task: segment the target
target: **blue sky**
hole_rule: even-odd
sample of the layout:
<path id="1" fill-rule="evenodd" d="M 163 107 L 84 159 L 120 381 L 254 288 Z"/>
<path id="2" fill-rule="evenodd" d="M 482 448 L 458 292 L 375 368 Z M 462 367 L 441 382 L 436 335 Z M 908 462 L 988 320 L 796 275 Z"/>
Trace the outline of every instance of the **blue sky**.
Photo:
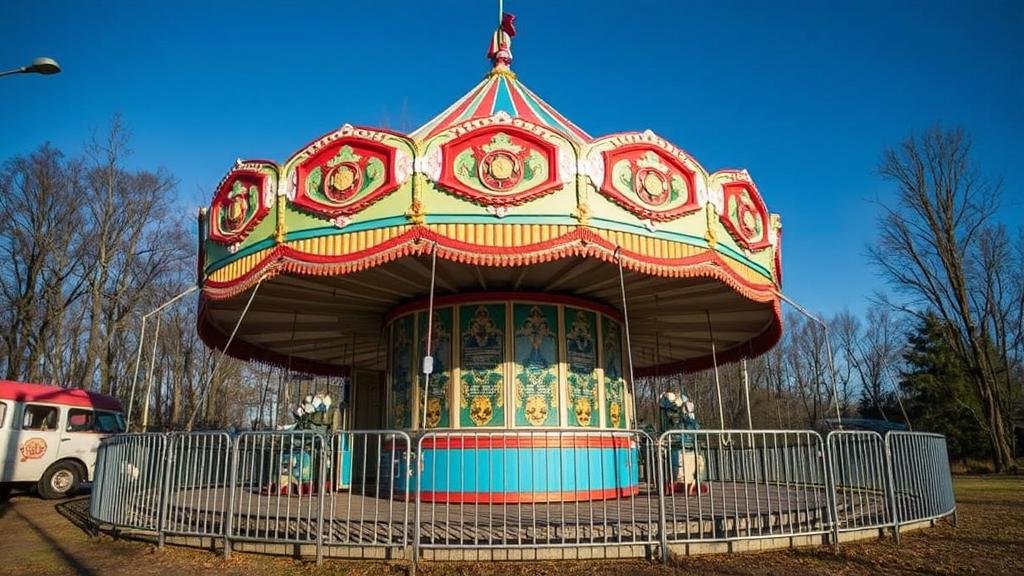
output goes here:
<path id="1" fill-rule="evenodd" d="M 518 15 L 513 67 L 527 85 L 592 135 L 650 128 L 692 154 L 709 170 L 740 166 L 750 170 L 771 211 L 783 215 L 785 291 L 813 310 L 830 314 L 846 307 L 858 312 L 880 283 L 863 256 L 876 228 L 874 199 L 886 200 L 891 190 L 873 173 L 882 149 L 936 123 L 965 128 L 973 134 L 976 160 L 987 173 L 1004 178 L 1003 218 L 1014 226 L 1024 221 L 1024 186 L 1017 170 L 1024 155 L 1024 2 L 791 2 L 572 1 L 506 0 L 505 9 Z M 13 68 L 41 54 L 58 58 L 65 71 L 57 76 L 24 75 L 0 79 L 0 160 L 28 152 L 47 140 L 71 153 L 120 111 L 132 132 L 137 167 L 167 167 L 180 181 L 176 209 L 190 211 L 207 201 L 212 189 L 237 157 L 283 160 L 309 141 L 347 122 L 410 130 L 432 117 L 474 85 L 487 69 L 486 46 L 497 17 L 495 0 L 306 2 L 60 2 L 8 0 L 0 5 L 0 69 Z"/>

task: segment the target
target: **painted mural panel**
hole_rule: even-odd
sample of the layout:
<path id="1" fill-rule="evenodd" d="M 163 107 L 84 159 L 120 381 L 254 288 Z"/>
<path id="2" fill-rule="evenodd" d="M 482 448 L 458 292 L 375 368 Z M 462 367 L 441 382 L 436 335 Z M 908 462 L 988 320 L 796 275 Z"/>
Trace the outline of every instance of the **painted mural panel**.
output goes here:
<path id="1" fill-rule="evenodd" d="M 602 345 L 607 421 L 607 426 L 613 428 L 626 428 L 626 423 L 624 393 L 625 380 L 623 374 L 622 341 L 621 329 L 619 323 L 605 316 L 601 316 L 603 344 Z"/>
<path id="2" fill-rule="evenodd" d="M 505 330 L 506 308 L 505 304 L 474 304 L 460 307 L 460 386 L 461 404 L 459 416 L 460 427 L 505 426 L 505 380 L 503 366 L 505 359 Z"/>
<path id="3" fill-rule="evenodd" d="M 430 376 L 429 386 L 427 394 L 426 428 L 450 427 L 450 404 L 448 392 L 451 378 L 452 356 L 452 308 L 443 308 L 434 310 L 431 332 L 430 353 L 433 358 L 433 372 Z M 427 312 L 419 312 L 418 317 L 418 359 L 426 355 L 427 327 Z M 420 375 L 421 382 L 424 377 Z"/>
<path id="4" fill-rule="evenodd" d="M 413 317 L 411 314 L 397 319 L 391 325 L 391 340 L 392 344 L 390 373 L 391 377 L 391 409 L 390 420 L 395 428 L 410 428 L 412 424 L 411 419 L 411 395 L 413 368 L 412 369 Z"/>
<path id="5" fill-rule="evenodd" d="M 531 304 L 515 304 L 513 313 L 514 339 L 516 406 L 516 425 L 557 426 L 559 422 L 558 365 L 557 322 L 557 310 L 555 306 Z"/>
<path id="6" fill-rule="evenodd" d="M 568 369 L 568 399 L 569 405 L 568 422 L 569 426 L 596 427 L 599 423 L 597 360 L 597 336 L 596 313 L 567 306 L 564 310 L 564 330 Z"/>

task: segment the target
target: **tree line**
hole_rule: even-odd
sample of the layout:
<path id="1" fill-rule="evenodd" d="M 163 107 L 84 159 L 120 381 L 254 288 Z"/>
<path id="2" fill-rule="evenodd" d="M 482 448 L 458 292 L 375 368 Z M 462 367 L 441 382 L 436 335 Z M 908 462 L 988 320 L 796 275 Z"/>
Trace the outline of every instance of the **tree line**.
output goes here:
<path id="1" fill-rule="evenodd" d="M 1024 422 L 1024 229 L 1011 230 L 1001 222 L 1001 183 L 986 179 L 971 162 L 971 141 L 963 131 L 934 128 L 883 152 L 877 172 L 893 189 L 879 200 L 878 234 L 866 257 L 889 286 L 860 316 L 844 311 L 826 319 L 828 334 L 817 323 L 795 312 L 786 315 L 783 339 L 773 350 L 747 363 L 750 388 L 750 423 L 756 428 L 809 428 L 837 415 L 887 420 L 946 433 L 953 455 L 991 458 L 999 470 L 1014 468 L 1015 437 Z M 281 370 L 219 358 L 202 344 L 195 331 L 196 295 L 151 320 L 143 353 L 137 358 L 140 317 L 195 282 L 195 222 L 176 197 L 177 181 L 167 170 L 133 168 L 129 132 L 117 117 L 107 130 L 93 137 L 73 157 L 48 144 L 4 162 L 0 176 L 0 214 L 8 229 L 0 240 L 0 373 L 4 378 L 91 389 L 129 400 L 136 361 L 141 363 L 132 419 L 157 429 L 270 426 L 287 420 L 280 410 L 294 378 Z M 681 387 L 696 400 L 704 427 L 744 428 L 749 424 L 739 363 L 720 367 L 721 411 L 713 373 L 663 375 L 637 381 L 639 420 L 653 422 L 659 393 Z"/>

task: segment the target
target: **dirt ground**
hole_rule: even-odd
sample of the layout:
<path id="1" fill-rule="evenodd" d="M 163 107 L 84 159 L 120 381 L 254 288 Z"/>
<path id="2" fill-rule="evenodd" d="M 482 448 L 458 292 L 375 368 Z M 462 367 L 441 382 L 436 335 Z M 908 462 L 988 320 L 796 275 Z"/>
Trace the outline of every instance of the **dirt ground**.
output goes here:
<path id="1" fill-rule="evenodd" d="M 767 574 L 858 575 L 975 575 L 1024 574 L 1024 476 L 963 476 L 955 479 L 960 526 L 944 522 L 929 530 L 906 534 L 898 549 L 890 539 L 844 545 L 839 555 L 826 548 L 683 558 L 667 566 L 642 560 L 623 561 L 459 564 L 421 563 L 419 573 L 427 576 L 484 574 L 522 576 L 579 576 L 643 574 L 673 576 L 734 576 Z M 355 561 L 327 561 L 321 566 L 292 559 L 235 553 L 229 562 L 209 551 L 167 546 L 163 551 L 146 542 L 119 540 L 92 533 L 87 520 L 88 496 L 55 503 L 17 492 L 9 501 L 0 502 L 0 575 L 19 575 L 156 576 L 344 574 L 408 574 L 408 565 Z"/>

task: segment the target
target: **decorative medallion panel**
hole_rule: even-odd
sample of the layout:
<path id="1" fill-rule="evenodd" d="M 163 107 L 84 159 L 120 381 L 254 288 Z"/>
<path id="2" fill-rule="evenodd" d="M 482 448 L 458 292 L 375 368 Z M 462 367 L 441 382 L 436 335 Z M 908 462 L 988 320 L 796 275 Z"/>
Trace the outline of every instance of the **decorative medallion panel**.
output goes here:
<path id="1" fill-rule="evenodd" d="M 443 161 L 438 183 L 454 194 L 466 197 L 482 205 L 518 205 L 550 192 L 562 186 L 559 176 L 558 150 L 555 145 L 526 130 L 510 125 L 496 125 L 472 131 L 441 146 Z"/>
<path id="2" fill-rule="evenodd" d="M 355 137 L 341 137 L 311 155 L 297 166 L 297 187 L 294 204 L 308 211 L 332 217 L 351 216 L 397 189 L 402 184 L 396 176 L 396 162 L 401 152 L 383 143 Z"/>
<path id="3" fill-rule="evenodd" d="M 736 241 L 749 250 L 759 250 L 770 245 L 769 217 L 759 193 L 748 175 L 745 171 L 716 172 L 712 177 L 714 185 L 721 185 L 724 210 L 719 215 L 720 220 Z"/>
<path id="4" fill-rule="evenodd" d="M 276 188 L 277 171 L 275 165 L 259 162 L 240 162 L 222 181 L 214 197 L 209 214 L 209 239 L 227 245 L 236 245 L 245 239 L 248 235 L 268 213 L 273 202 Z"/>
<path id="5" fill-rule="evenodd" d="M 603 180 L 599 188 L 603 194 L 639 217 L 656 221 L 670 220 L 698 209 L 697 194 L 698 179 L 696 172 L 681 159 L 667 151 L 646 143 L 641 143 L 616 147 L 603 152 L 604 160 Z"/>

